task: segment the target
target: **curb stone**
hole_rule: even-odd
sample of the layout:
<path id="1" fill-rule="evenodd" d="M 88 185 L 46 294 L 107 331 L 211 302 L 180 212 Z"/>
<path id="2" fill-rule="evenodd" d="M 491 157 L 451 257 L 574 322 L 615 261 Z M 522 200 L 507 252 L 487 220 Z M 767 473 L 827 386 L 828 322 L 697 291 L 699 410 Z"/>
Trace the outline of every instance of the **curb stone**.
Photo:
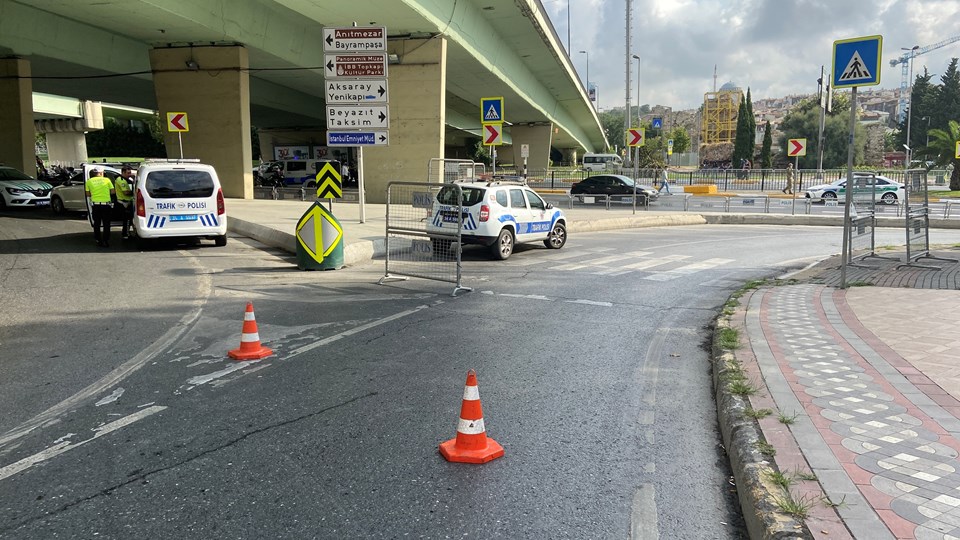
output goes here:
<path id="1" fill-rule="evenodd" d="M 727 374 L 740 369 L 735 354 L 720 347 L 720 331 L 724 328 L 735 328 L 728 316 L 720 315 L 715 321 L 712 351 L 713 378 L 719 425 L 724 445 L 727 451 L 736 484 L 738 497 L 750 537 L 754 539 L 785 540 L 791 539 L 808 540 L 813 538 L 805 524 L 778 510 L 775 499 L 778 488 L 767 479 L 768 471 L 776 471 L 776 465 L 768 460 L 757 448 L 757 443 L 764 440 L 758 423 L 743 413 L 751 406 L 746 398 L 730 392 L 725 379 Z M 736 309 L 741 317 L 745 309 L 742 304 Z"/>

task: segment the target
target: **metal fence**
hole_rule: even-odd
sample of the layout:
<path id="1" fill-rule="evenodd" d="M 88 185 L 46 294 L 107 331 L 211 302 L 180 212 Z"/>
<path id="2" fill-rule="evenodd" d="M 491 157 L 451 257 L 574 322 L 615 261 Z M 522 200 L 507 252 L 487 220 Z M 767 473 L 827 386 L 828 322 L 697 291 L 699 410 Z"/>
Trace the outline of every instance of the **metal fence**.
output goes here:
<path id="1" fill-rule="evenodd" d="M 937 266 L 918 264 L 921 259 L 958 262 L 954 259 L 944 258 L 931 255 L 929 237 L 930 216 L 929 199 L 927 180 L 927 171 L 922 169 L 906 171 L 905 180 L 905 199 L 906 259 L 902 267 L 906 266 L 940 270 Z M 945 217 L 949 215 L 950 204 L 948 203 L 945 210 Z"/>
<path id="2" fill-rule="evenodd" d="M 380 285 L 389 280 L 412 277 L 447 282 L 455 284 L 452 295 L 472 289 L 462 286 L 461 238 L 465 214 L 462 202 L 462 189 L 456 184 L 443 185 L 435 183 L 390 182 L 387 189 L 385 242 L 386 246 L 385 265 L 385 274 L 379 281 Z M 440 190 L 444 190 L 442 201 L 448 203 L 434 207 Z"/>
<path id="3" fill-rule="evenodd" d="M 430 158 L 428 166 L 428 175 L 426 181 L 433 182 L 439 181 L 443 183 L 449 183 L 461 181 L 474 181 L 484 176 L 486 172 L 484 164 L 462 159 Z"/>

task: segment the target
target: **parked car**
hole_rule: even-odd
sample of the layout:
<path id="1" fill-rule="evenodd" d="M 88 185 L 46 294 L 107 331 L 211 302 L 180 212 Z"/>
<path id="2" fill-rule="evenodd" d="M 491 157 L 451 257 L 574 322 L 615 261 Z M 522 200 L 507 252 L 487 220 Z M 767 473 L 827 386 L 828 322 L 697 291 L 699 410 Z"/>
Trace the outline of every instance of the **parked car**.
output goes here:
<path id="1" fill-rule="evenodd" d="M 876 194 L 877 202 L 892 205 L 905 198 L 904 185 L 881 175 L 874 176 L 854 173 L 855 179 L 865 179 L 868 186 L 873 183 Z M 812 186 L 805 191 L 804 197 L 808 199 L 832 200 L 844 202 L 846 198 L 846 178 L 841 178 L 830 183 Z"/>
<path id="2" fill-rule="evenodd" d="M 659 195 L 656 189 L 651 186 L 639 184 L 629 177 L 621 175 L 596 175 L 588 178 L 571 186 L 570 195 L 588 195 L 625 196 L 632 197 L 635 192 L 640 204 L 645 204 L 657 200 Z"/>
<path id="3" fill-rule="evenodd" d="M 135 212 L 133 218 L 133 226 L 138 246 L 145 247 L 152 239 L 165 238 L 202 238 L 214 240 L 216 246 L 225 246 L 227 242 L 227 218 L 223 193 L 217 173 L 213 166 L 201 163 L 195 159 L 156 159 L 145 161 L 138 170 L 135 182 Z"/>
<path id="4" fill-rule="evenodd" d="M 13 207 L 47 207 L 50 203 L 50 193 L 53 186 L 47 183 L 35 179 L 13 167 L 0 166 L 0 208 Z"/>
<path id="5" fill-rule="evenodd" d="M 50 204 L 55 214 L 64 214 L 68 212 L 88 212 L 88 207 L 85 195 L 85 183 L 92 169 L 96 168 L 102 170 L 105 176 L 113 182 L 120 174 L 120 170 L 113 167 L 94 163 L 92 164 L 84 164 L 75 170 L 73 175 L 64 183 L 53 188 L 50 195 Z"/>
<path id="6" fill-rule="evenodd" d="M 451 248 L 451 242 L 448 235 L 455 234 L 461 226 L 461 243 L 488 246 L 494 259 L 504 260 L 511 256 L 515 243 L 542 242 L 549 249 L 561 249 L 567 240 L 564 212 L 544 200 L 534 191 L 522 183 L 507 181 L 494 181 L 487 183 L 460 182 L 442 187 L 434 199 L 427 229 L 431 237 L 434 254 Z M 458 210 L 457 189 L 458 185 L 462 193 L 462 210 Z"/>

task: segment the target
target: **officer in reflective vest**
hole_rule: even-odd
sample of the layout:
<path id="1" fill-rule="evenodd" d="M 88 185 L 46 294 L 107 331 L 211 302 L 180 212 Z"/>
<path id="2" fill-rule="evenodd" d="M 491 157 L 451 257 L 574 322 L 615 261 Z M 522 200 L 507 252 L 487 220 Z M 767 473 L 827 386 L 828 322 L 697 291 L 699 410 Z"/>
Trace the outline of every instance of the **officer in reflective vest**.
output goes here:
<path id="1" fill-rule="evenodd" d="M 129 229 L 132 222 L 133 208 L 133 183 L 131 179 L 133 175 L 132 169 L 125 165 L 121 170 L 121 175 L 115 179 L 115 187 L 118 212 L 123 215 L 122 238 L 125 240 L 129 239 Z"/>
<path id="2" fill-rule="evenodd" d="M 109 247 L 111 216 L 113 204 L 112 200 L 115 195 L 114 186 L 110 179 L 103 176 L 101 170 L 95 168 L 90 171 L 90 175 L 85 184 L 85 194 L 90 200 L 92 206 L 91 211 L 95 239 L 98 247 Z M 104 233 L 101 237 L 101 227 L 105 228 Z"/>

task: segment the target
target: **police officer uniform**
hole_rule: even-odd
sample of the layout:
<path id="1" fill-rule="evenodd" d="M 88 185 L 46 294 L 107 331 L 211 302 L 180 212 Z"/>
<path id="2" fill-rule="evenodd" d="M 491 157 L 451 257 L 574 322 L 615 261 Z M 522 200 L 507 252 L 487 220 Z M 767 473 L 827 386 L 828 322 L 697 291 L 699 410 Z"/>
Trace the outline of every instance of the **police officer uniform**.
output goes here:
<path id="1" fill-rule="evenodd" d="M 113 204 L 112 200 L 115 193 L 113 182 L 108 178 L 104 177 L 100 169 L 93 169 L 85 183 L 85 195 L 90 198 L 95 240 L 98 247 L 109 247 L 111 217 Z M 105 229 L 101 236 L 101 228 Z"/>
<path id="2" fill-rule="evenodd" d="M 125 240 L 129 238 L 129 228 L 132 222 L 133 207 L 132 182 L 126 177 L 132 174 L 132 170 L 128 167 L 122 167 L 121 176 L 116 177 L 115 184 L 116 198 L 118 205 L 118 209 L 123 216 L 122 237 Z"/>

